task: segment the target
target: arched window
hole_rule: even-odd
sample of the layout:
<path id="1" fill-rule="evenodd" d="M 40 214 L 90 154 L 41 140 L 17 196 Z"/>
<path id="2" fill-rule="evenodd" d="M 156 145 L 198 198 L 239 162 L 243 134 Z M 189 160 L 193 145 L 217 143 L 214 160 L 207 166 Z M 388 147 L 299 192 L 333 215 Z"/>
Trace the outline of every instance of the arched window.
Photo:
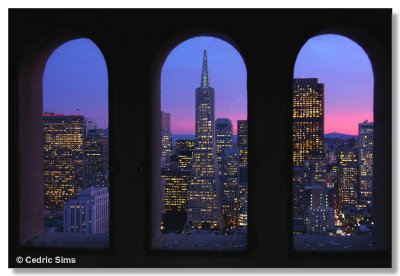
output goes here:
<path id="1" fill-rule="evenodd" d="M 34 193 L 26 196 L 31 196 L 32 206 L 39 206 L 37 212 L 43 214 L 34 237 L 26 237 L 25 242 L 32 246 L 66 248 L 71 247 L 103 248 L 108 247 L 109 219 L 109 195 L 108 106 L 108 78 L 107 67 L 103 56 L 98 47 L 89 39 L 80 38 L 66 41 L 56 48 L 50 46 L 43 56 L 38 55 L 34 60 L 35 65 L 28 73 L 39 76 L 42 83 L 42 92 L 35 90 L 35 85 L 31 84 L 31 88 L 42 101 L 42 105 L 31 103 L 30 110 L 43 106 L 41 118 L 41 133 L 42 169 L 41 183 L 31 182 L 41 194 Z M 28 232 L 30 227 L 23 219 L 21 233 Z M 34 116 L 29 126 L 35 125 L 38 119 Z M 37 109 L 33 114 L 39 114 Z M 31 144 L 32 150 L 35 145 Z"/>
<path id="2" fill-rule="evenodd" d="M 108 96 L 107 69 L 104 58 L 95 44 L 90 39 L 76 39 L 63 44 L 52 53 L 46 64 L 43 81 L 43 106 L 44 158 L 44 200 L 45 210 L 44 221 L 45 231 L 91 235 L 100 234 L 105 235 L 109 232 L 108 174 Z"/>
<path id="3" fill-rule="evenodd" d="M 371 64 L 367 55 L 361 47 L 349 38 L 339 35 L 327 34 L 311 38 L 302 48 L 297 58 L 294 72 L 293 91 L 293 230 L 295 250 L 353 250 L 357 251 L 370 250 L 369 246 L 373 240 L 372 235 L 374 220 L 372 215 L 373 203 L 373 100 L 374 79 Z"/>
<path id="4" fill-rule="evenodd" d="M 221 39 L 201 36 L 189 39 L 183 42 L 171 51 L 164 63 L 161 76 L 161 134 L 160 141 L 161 145 L 159 186 L 161 190 L 160 220 L 156 221 L 161 229 L 161 234 L 155 244 L 155 248 L 178 250 L 246 250 L 247 222 L 247 157 L 248 153 L 247 138 L 247 109 L 246 68 L 242 58 L 235 48 Z"/>

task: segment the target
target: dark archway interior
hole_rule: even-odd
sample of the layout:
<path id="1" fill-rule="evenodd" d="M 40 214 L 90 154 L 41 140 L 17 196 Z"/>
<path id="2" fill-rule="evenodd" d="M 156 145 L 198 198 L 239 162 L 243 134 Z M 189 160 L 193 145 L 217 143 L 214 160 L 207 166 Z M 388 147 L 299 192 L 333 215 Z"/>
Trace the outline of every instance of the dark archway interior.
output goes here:
<path id="1" fill-rule="evenodd" d="M 72 266 L 131 267 L 168 266 L 199 267 L 389 267 L 391 263 L 391 10 L 255 10 L 9 10 L 10 33 L 9 37 L 10 175 L 9 194 L 10 208 L 10 266 L 16 266 L 15 257 L 19 255 L 40 254 L 72 254 L 80 260 Z M 159 212 L 156 201 L 152 201 L 159 193 L 154 184 L 160 148 L 158 141 L 155 137 L 159 134 L 160 78 L 162 63 L 174 45 L 190 37 L 204 34 L 215 34 L 235 46 L 241 53 L 247 67 L 248 79 L 249 161 L 249 224 L 248 251 L 240 254 L 216 253 L 162 253 L 150 250 L 151 237 L 158 234 L 157 229 L 151 229 L 151 218 Z M 293 252 L 291 236 L 291 140 L 291 93 L 293 70 L 298 52 L 309 38 L 320 33 L 336 33 L 345 35 L 360 44 L 370 57 L 375 77 L 374 111 L 375 129 L 374 181 L 380 185 L 374 185 L 376 228 L 376 239 L 386 250 L 380 252 L 308 254 Z M 66 41 L 78 37 L 87 37 L 94 41 L 102 52 L 107 63 L 109 76 L 110 167 L 111 179 L 111 249 L 100 251 L 30 248 L 20 244 L 42 231 L 41 202 L 42 195 L 41 152 L 41 77 L 46 59 L 57 46 Z"/>

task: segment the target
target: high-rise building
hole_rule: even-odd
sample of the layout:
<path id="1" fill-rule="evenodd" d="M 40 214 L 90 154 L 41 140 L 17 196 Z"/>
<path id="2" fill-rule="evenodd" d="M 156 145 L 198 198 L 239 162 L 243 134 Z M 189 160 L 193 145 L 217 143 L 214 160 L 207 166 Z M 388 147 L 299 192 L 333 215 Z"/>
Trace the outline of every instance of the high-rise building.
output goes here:
<path id="1" fill-rule="evenodd" d="M 184 170 L 191 170 L 192 164 L 193 154 L 195 141 L 193 140 L 186 139 L 184 140 L 177 140 L 176 142 L 175 151 L 178 158 L 179 167 Z"/>
<path id="2" fill-rule="evenodd" d="M 293 232 L 302 233 L 306 232 L 306 222 L 307 206 L 308 208 L 306 197 L 306 193 L 305 188 L 309 185 L 310 179 L 310 172 L 307 168 L 303 167 L 294 167 L 293 170 Z"/>
<path id="3" fill-rule="evenodd" d="M 352 148 L 344 149 L 340 152 L 339 159 L 339 172 L 340 176 L 339 191 L 339 203 L 341 208 L 354 207 L 358 204 L 358 164 L 358 152 Z"/>
<path id="4" fill-rule="evenodd" d="M 327 166 L 326 159 L 324 155 L 307 155 L 303 161 L 303 167 L 305 167 L 309 172 L 309 185 L 317 185 L 322 187 L 326 187 L 327 177 Z"/>
<path id="5" fill-rule="evenodd" d="M 187 219 L 187 203 L 189 196 L 190 176 L 191 174 L 189 170 L 185 170 L 181 168 L 176 164 L 171 163 L 161 169 L 162 178 L 164 179 L 164 199 L 163 226 L 165 231 L 177 231 L 181 232 Z"/>
<path id="6" fill-rule="evenodd" d="M 97 129 L 97 124 L 95 119 L 91 118 L 84 118 L 84 135 L 87 135 L 88 131 L 95 129 Z"/>
<path id="7" fill-rule="evenodd" d="M 80 115 L 69 115 L 49 113 L 43 113 L 43 120 L 44 144 L 44 181 L 45 203 L 45 208 L 49 210 L 61 211 L 65 203 L 71 198 L 77 195 L 78 191 L 83 188 L 83 168 L 84 150 L 83 139 L 84 117 Z"/>
<path id="8" fill-rule="evenodd" d="M 109 232 L 109 195 L 107 187 L 92 187 L 80 191 L 77 197 L 69 200 L 64 206 L 64 233 L 90 234 L 105 234 Z"/>
<path id="9" fill-rule="evenodd" d="M 222 151 L 222 163 L 221 168 L 222 172 L 221 176 L 222 184 L 222 211 L 225 218 L 225 222 L 233 227 L 237 227 L 238 223 L 238 212 L 239 204 L 238 206 L 239 180 L 239 163 L 240 157 L 238 148 L 224 148 Z"/>
<path id="10" fill-rule="evenodd" d="M 195 149 L 193 153 L 193 163 L 188 205 L 188 217 L 186 229 L 206 229 L 221 228 L 223 222 L 220 204 L 219 183 L 217 159 L 215 141 L 215 111 L 214 88 L 210 87 L 209 82 L 207 59 L 207 53 L 204 49 L 203 63 L 201 81 L 201 86 L 196 89 L 195 104 L 195 115 L 196 119 L 195 126 L 195 132 L 196 136 L 195 143 Z"/>
<path id="11" fill-rule="evenodd" d="M 108 160 L 108 138 L 105 133 L 104 129 L 91 129 L 87 131 L 84 140 L 84 179 L 85 187 L 98 186 L 105 187 L 109 185 Z"/>
<path id="12" fill-rule="evenodd" d="M 305 186 L 305 196 L 307 208 L 306 221 L 307 233 L 312 234 L 325 234 L 329 232 L 333 228 L 334 224 L 334 215 L 333 208 L 330 204 L 330 190 L 324 187 L 317 185 Z"/>
<path id="13" fill-rule="evenodd" d="M 334 216 L 333 209 L 333 188 L 328 188 L 326 184 L 327 182 L 327 174 L 326 159 L 322 156 L 315 155 L 315 156 L 310 155 L 305 158 L 303 167 L 293 167 L 293 232 L 300 233 L 306 232 L 312 234 L 323 234 L 332 229 Z"/>
<path id="14" fill-rule="evenodd" d="M 248 121 L 246 120 L 238 120 L 237 123 L 237 127 L 238 139 L 237 144 L 238 142 L 238 148 L 244 148 L 248 146 Z"/>
<path id="15" fill-rule="evenodd" d="M 232 122 L 227 118 L 217 118 L 215 124 L 215 130 L 216 142 L 217 150 L 218 170 L 220 177 L 221 175 L 221 163 L 222 153 L 224 148 L 232 148 L 233 144 L 233 135 Z"/>
<path id="16" fill-rule="evenodd" d="M 239 150 L 239 173 L 238 202 L 239 222 L 239 226 L 243 227 L 247 226 L 247 208 L 248 202 L 247 204 L 248 196 L 248 124 L 247 120 L 237 120 L 237 146 Z"/>
<path id="17" fill-rule="evenodd" d="M 365 204 L 371 207 L 373 199 L 373 131 L 373 122 L 364 121 L 364 122 L 359 124 L 358 135 L 358 156 L 360 179 L 359 199 L 361 204 Z"/>
<path id="18" fill-rule="evenodd" d="M 293 166 L 303 166 L 304 159 L 308 155 L 324 155 L 324 88 L 323 84 L 319 83 L 317 78 L 302 78 L 300 79 L 294 79 L 293 86 Z"/>
<path id="19" fill-rule="evenodd" d="M 172 155 L 172 137 L 170 125 L 170 113 L 168 113 L 161 111 L 161 166 L 163 166 L 169 163 L 171 155 Z"/>

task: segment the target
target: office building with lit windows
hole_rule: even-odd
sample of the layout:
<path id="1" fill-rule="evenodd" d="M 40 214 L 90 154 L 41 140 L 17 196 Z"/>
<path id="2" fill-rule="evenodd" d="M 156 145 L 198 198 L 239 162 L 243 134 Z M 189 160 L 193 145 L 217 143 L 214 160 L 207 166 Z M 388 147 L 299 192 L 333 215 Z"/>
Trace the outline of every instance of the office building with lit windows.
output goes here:
<path id="1" fill-rule="evenodd" d="M 293 86 L 293 166 L 303 166 L 304 159 L 308 155 L 324 155 L 324 85 L 318 82 L 318 78 L 301 78 L 299 79 L 294 79 Z"/>
<path id="2" fill-rule="evenodd" d="M 237 144 L 238 142 L 238 148 L 243 148 L 248 146 L 248 121 L 246 120 L 238 120 L 237 123 L 237 127 L 238 139 Z"/>
<path id="3" fill-rule="evenodd" d="M 239 150 L 239 173 L 238 202 L 239 222 L 239 226 L 243 227 L 247 226 L 247 211 L 248 189 L 248 124 L 247 120 L 237 120 L 237 146 Z"/>
<path id="4" fill-rule="evenodd" d="M 109 230 L 109 195 L 107 187 L 91 187 L 87 189 L 81 190 L 76 198 L 70 199 L 64 206 L 64 233 L 85 234 L 106 234 Z"/>
<path id="5" fill-rule="evenodd" d="M 234 228 L 238 225 L 238 207 L 239 177 L 239 171 L 240 173 L 239 163 L 240 157 L 238 148 L 224 148 L 222 151 L 222 159 L 221 172 L 222 188 L 223 189 L 222 196 L 222 209 L 223 215 L 225 219 L 226 224 Z"/>
<path id="6" fill-rule="evenodd" d="M 76 196 L 79 191 L 84 187 L 83 179 L 84 167 L 83 169 L 84 149 L 84 117 L 80 115 L 69 115 L 49 113 L 43 113 L 43 120 L 44 148 L 44 177 L 45 209 L 53 211 L 61 211 L 65 203 L 71 198 Z"/>
<path id="7" fill-rule="evenodd" d="M 191 170 L 193 156 L 194 146 L 195 140 L 186 139 L 184 140 L 178 140 L 176 141 L 175 152 L 178 157 L 178 163 L 180 168 L 184 170 Z"/>
<path id="8" fill-rule="evenodd" d="M 307 233 L 312 234 L 326 234 L 333 229 L 334 225 L 334 213 L 333 208 L 331 204 L 331 197 L 328 189 L 325 187 L 316 185 L 305 186 L 304 193 L 307 207 L 306 212 L 306 225 Z"/>
<path id="9" fill-rule="evenodd" d="M 339 172 L 340 176 L 339 191 L 339 201 L 341 208 L 348 208 L 355 207 L 358 203 L 358 180 L 359 176 L 358 163 L 358 152 L 353 148 L 344 149 L 339 155 Z"/>
<path id="10" fill-rule="evenodd" d="M 170 123 L 170 113 L 168 113 L 161 111 L 161 166 L 163 166 L 170 162 L 170 158 L 172 154 L 172 137 Z"/>
<path id="11" fill-rule="evenodd" d="M 217 150 L 218 170 L 220 177 L 221 175 L 221 165 L 222 153 L 224 148 L 232 148 L 233 144 L 233 135 L 232 122 L 227 118 L 217 118 L 215 122 L 215 128 L 216 144 Z"/>
<path id="12" fill-rule="evenodd" d="M 91 118 L 84 118 L 84 135 L 87 135 L 90 130 L 93 130 L 98 128 L 97 125 L 97 123 L 95 119 Z"/>
<path id="13" fill-rule="evenodd" d="M 170 164 L 165 167 L 161 169 L 161 176 L 164 180 L 164 193 L 163 204 L 164 202 L 163 222 L 162 224 L 165 231 L 177 231 L 181 232 L 187 219 L 187 203 L 189 196 L 189 190 L 191 175 L 190 171 L 182 169 L 176 164 Z"/>
<path id="14" fill-rule="evenodd" d="M 304 167 L 293 167 L 293 184 L 292 188 L 293 198 L 293 232 L 302 233 L 306 232 L 306 222 L 307 206 L 306 193 L 305 189 L 308 185 L 310 178 L 310 171 Z"/>
<path id="15" fill-rule="evenodd" d="M 188 217 L 185 229 L 215 229 L 223 227 L 223 221 L 220 203 L 219 184 L 217 157 L 215 142 L 215 107 L 214 88 L 210 87 L 209 82 L 207 59 L 207 54 L 205 49 L 204 51 L 201 82 L 201 86 L 195 90 L 195 147 L 193 154 L 193 165 L 191 175 L 191 180 L 188 205 Z"/>
<path id="16" fill-rule="evenodd" d="M 359 124 L 358 133 L 358 156 L 360 180 L 359 187 L 359 200 L 361 204 L 365 204 L 370 207 L 372 207 L 373 197 L 373 132 L 374 134 L 373 122 L 364 121 L 364 122 Z"/>
<path id="17" fill-rule="evenodd" d="M 97 186 L 106 187 L 110 186 L 108 180 L 109 176 L 108 169 L 109 167 L 108 162 L 109 158 L 108 147 L 108 137 L 106 134 L 104 129 L 89 129 L 86 133 L 84 140 L 84 179 L 85 187 Z"/>

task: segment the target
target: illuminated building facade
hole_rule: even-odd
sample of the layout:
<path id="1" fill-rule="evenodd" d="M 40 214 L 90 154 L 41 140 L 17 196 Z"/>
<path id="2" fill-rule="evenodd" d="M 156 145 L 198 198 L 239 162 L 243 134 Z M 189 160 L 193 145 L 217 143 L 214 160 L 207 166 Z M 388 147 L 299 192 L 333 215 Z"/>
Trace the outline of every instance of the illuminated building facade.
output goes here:
<path id="1" fill-rule="evenodd" d="M 98 186 L 105 187 L 109 186 L 108 176 L 109 177 L 108 169 L 109 167 L 108 162 L 109 158 L 108 147 L 108 137 L 104 129 L 89 129 L 86 133 L 84 140 L 84 179 L 85 187 Z"/>
<path id="2" fill-rule="evenodd" d="M 227 118 L 217 118 L 215 124 L 215 130 L 216 142 L 217 150 L 218 170 L 220 177 L 221 175 L 221 165 L 222 153 L 224 148 L 232 148 L 233 144 L 233 137 L 232 122 Z"/>
<path id="3" fill-rule="evenodd" d="M 176 154 L 178 157 L 178 163 L 180 168 L 184 170 L 191 170 L 192 164 L 193 154 L 195 141 L 193 140 L 185 139 L 187 140 L 177 140 L 176 143 L 175 150 Z"/>
<path id="4" fill-rule="evenodd" d="M 308 155 L 324 155 L 324 104 L 324 88 L 323 84 L 319 83 L 317 78 L 302 78 L 300 79 L 294 79 L 293 86 L 293 166 L 303 166 L 304 158 Z"/>
<path id="5" fill-rule="evenodd" d="M 310 171 L 304 167 L 294 167 L 293 170 L 293 227 L 293 231 L 297 233 L 301 233 L 306 232 L 306 222 L 305 217 L 306 219 L 307 205 L 306 194 L 305 189 L 308 185 L 310 177 Z"/>
<path id="6" fill-rule="evenodd" d="M 190 179 L 191 175 L 190 171 L 181 169 L 180 167 L 175 164 L 171 164 L 161 169 L 161 173 L 164 180 L 164 206 L 163 223 L 163 227 L 165 231 L 182 231 L 184 225 L 187 219 L 187 202 L 189 197 L 189 193 Z"/>
<path id="7" fill-rule="evenodd" d="M 347 149 L 340 152 L 339 160 L 339 172 L 340 176 L 339 191 L 339 203 L 342 208 L 351 207 L 355 207 L 358 203 L 358 152 L 354 149 Z"/>
<path id="8" fill-rule="evenodd" d="M 328 188 L 317 185 L 313 185 L 305 187 L 305 196 L 307 208 L 306 221 L 307 233 L 314 234 L 325 234 L 334 227 L 334 215 L 333 208 L 331 205 L 331 197 Z"/>
<path id="9" fill-rule="evenodd" d="M 239 163 L 240 157 L 238 148 L 224 148 L 222 151 L 222 165 L 221 167 L 222 171 L 221 176 L 223 192 L 222 193 L 222 211 L 225 218 L 225 222 L 235 228 L 238 224 L 238 196 L 239 188 L 238 184 L 239 178 Z"/>
<path id="10" fill-rule="evenodd" d="M 206 49 L 204 50 L 203 63 L 201 81 L 201 86 L 196 89 L 195 104 L 195 114 L 196 119 L 195 126 L 195 133 L 196 137 L 195 144 L 195 149 L 193 153 L 193 163 L 188 205 L 188 210 L 187 229 L 212 229 L 219 228 L 222 221 L 222 216 L 220 204 L 219 185 L 218 168 L 215 141 L 215 110 L 214 88 L 209 86 L 209 81 Z"/>
<path id="11" fill-rule="evenodd" d="M 373 134 L 374 130 L 373 126 L 373 122 L 364 121 L 364 122 L 359 124 L 358 133 L 358 149 L 360 181 L 360 185 L 359 198 L 361 204 L 365 204 L 370 207 L 372 206 L 373 198 Z"/>
<path id="12" fill-rule="evenodd" d="M 161 166 L 163 166 L 170 162 L 170 158 L 172 154 L 172 138 L 170 124 L 170 113 L 168 113 L 161 111 L 161 146 L 162 144 L 161 153 Z"/>
<path id="13" fill-rule="evenodd" d="M 238 203 L 239 223 L 239 227 L 247 227 L 247 217 L 248 183 L 248 124 L 247 120 L 237 120 L 237 146 L 239 150 L 239 172 Z"/>
<path id="14" fill-rule="evenodd" d="M 87 135 L 90 130 L 98 129 L 97 128 L 97 121 L 96 123 L 95 119 L 91 118 L 84 118 L 84 135 Z"/>
<path id="15" fill-rule="evenodd" d="M 80 191 L 77 197 L 69 200 L 64 206 L 64 233 L 87 234 L 105 234 L 109 232 L 109 195 L 107 187 L 92 187 Z"/>
<path id="16" fill-rule="evenodd" d="M 77 195 L 78 191 L 82 189 L 84 185 L 83 180 L 83 170 L 84 148 L 83 139 L 84 117 L 80 115 L 69 115 L 49 113 L 43 113 L 43 120 L 44 144 L 44 180 L 45 206 L 46 210 L 61 211 L 65 203 L 71 198 Z"/>

